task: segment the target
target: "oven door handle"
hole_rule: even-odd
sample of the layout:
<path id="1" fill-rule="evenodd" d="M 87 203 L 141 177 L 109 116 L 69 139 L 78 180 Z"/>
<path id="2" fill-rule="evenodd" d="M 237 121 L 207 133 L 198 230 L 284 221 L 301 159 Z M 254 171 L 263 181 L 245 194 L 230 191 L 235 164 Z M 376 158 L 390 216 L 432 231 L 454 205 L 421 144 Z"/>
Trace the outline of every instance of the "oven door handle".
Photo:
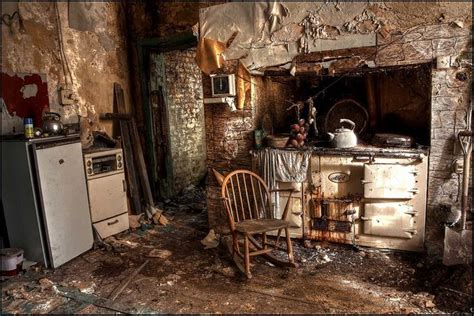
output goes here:
<path id="1" fill-rule="evenodd" d="M 371 162 L 373 158 L 369 155 L 367 156 L 353 156 L 353 161 L 358 162 Z"/>
<path id="2" fill-rule="evenodd" d="M 125 179 L 122 180 L 123 188 L 123 192 L 127 192 L 127 185 Z"/>
<path id="3" fill-rule="evenodd" d="M 113 220 L 115 221 L 109 222 L 106 224 L 109 226 L 114 225 L 118 223 L 120 221 L 117 219 Z"/>

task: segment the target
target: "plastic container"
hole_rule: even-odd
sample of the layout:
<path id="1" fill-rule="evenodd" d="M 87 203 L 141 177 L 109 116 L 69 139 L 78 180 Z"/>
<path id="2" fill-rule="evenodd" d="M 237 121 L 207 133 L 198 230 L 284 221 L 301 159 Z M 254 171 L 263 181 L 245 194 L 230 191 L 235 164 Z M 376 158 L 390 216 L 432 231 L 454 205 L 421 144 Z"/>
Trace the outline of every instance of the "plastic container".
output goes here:
<path id="1" fill-rule="evenodd" d="M 23 259 L 24 250 L 17 248 L 4 248 L 0 250 L 0 263 L 1 269 L 0 273 L 1 277 L 1 281 L 9 278 L 15 276 L 22 271 Z"/>

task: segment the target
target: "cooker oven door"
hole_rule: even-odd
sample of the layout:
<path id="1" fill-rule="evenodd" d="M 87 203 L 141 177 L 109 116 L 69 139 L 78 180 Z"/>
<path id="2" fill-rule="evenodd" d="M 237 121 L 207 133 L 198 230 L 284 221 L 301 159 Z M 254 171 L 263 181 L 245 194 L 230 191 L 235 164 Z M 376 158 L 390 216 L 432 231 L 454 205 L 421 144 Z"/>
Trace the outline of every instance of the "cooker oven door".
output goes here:
<path id="1" fill-rule="evenodd" d="M 364 207 L 363 226 L 363 230 L 365 234 L 371 235 L 391 237 L 406 238 L 411 239 L 416 232 L 414 225 L 416 213 L 412 206 L 404 202 L 377 202 L 375 203 L 365 203 Z"/>
<path id="2" fill-rule="evenodd" d="M 385 158 L 380 157 L 374 162 L 364 164 L 362 182 L 363 196 L 359 220 L 357 225 L 358 241 L 360 245 L 384 248 L 418 251 L 423 251 L 424 229 L 424 220 L 426 204 L 426 181 L 427 167 L 426 158 L 420 161 L 411 159 L 399 158 Z"/>
<path id="3" fill-rule="evenodd" d="M 364 198 L 389 199 L 412 199 L 418 191 L 415 187 L 416 186 L 415 177 L 417 173 L 413 166 L 409 165 L 391 164 L 364 164 L 364 178 L 362 182 L 364 186 Z"/>

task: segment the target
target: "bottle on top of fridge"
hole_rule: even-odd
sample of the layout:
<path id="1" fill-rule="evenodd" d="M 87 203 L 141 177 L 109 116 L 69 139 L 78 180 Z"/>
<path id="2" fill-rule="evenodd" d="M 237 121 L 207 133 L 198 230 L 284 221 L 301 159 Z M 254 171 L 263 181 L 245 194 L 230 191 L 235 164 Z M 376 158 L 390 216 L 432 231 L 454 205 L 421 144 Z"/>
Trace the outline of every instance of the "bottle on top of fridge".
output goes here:
<path id="1" fill-rule="evenodd" d="M 34 132 L 33 119 L 31 118 L 25 118 L 24 121 L 24 133 L 26 138 L 33 138 L 34 136 Z"/>

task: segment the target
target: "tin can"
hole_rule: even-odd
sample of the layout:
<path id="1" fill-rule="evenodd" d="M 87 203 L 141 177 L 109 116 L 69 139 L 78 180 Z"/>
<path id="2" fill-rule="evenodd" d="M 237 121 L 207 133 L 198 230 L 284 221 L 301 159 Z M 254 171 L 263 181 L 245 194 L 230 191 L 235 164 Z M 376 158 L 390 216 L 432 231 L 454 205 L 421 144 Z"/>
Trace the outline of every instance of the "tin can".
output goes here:
<path id="1" fill-rule="evenodd" d="M 25 118 L 24 121 L 24 133 L 26 138 L 33 138 L 34 136 L 34 132 L 33 119 L 31 118 Z"/>
<path id="2" fill-rule="evenodd" d="M 263 146 L 264 130 L 262 129 L 256 129 L 255 131 L 254 129 L 254 134 L 255 148 L 258 149 L 262 148 Z"/>
<path id="3" fill-rule="evenodd" d="M 22 271 L 23 257 L 24 250 L 16 248 L 4 248 L 0 250 L 0 279 L 3 280 L 7 279 L 16 275 Z"/>

